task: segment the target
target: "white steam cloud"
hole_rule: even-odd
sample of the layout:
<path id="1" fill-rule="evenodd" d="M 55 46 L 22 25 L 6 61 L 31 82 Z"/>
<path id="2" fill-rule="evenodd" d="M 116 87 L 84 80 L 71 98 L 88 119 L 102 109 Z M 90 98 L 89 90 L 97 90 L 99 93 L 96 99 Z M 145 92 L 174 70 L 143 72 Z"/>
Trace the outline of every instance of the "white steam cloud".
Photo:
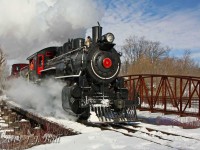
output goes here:
<path id="1" fill-rule="evenodd" d="M 102 16 L 102 12 L 97 1 L 89 0 L 0 0 L 0 46 L 4 49 L 5 53 L 9 56 L 9 59 L 15 59 L 24 60 L 31 54 L 45 47 L 50 46 L 55 46 L 64 44 L 70 38 L 81 37 L 85 37 L 86 29 L 94 25 L 100 20 Z"/>
<path id="2" fill-rule="evenodd" d="M 71 120 L 75 120 L 75 118 L 71 116 L 66 112 L 64 111 L 62 107 L 61 96 L 62 89 L 64 85 L 64 83 L 50 79 L 45 81 L 40 84 L 42 85 L 37 85 L 30 82 L 28 82 L 21 78 L 16 78 L 18 79 L 9 80 L 8 83 L 8 90 L 6 91 L 6 95 L 8 96 L 14 101 L 18 104 L 20 104 L 23 108 L 27 109 L 31 109 L 30 110 L 38 113 L 44 116 L 49 116 L 58 118 Z"/>

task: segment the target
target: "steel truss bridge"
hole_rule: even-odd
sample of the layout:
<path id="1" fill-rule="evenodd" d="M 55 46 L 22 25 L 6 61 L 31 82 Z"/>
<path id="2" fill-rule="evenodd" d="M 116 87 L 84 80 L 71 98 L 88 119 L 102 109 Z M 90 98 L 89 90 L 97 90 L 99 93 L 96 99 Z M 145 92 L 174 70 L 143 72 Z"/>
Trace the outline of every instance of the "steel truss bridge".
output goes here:
<path id="1" fill-rule="evenodd" d="M 167 114 L 177 114 L 181 116 L 194 116 L 200 118 L 200 77 L 187 76 L 171 75 L 146 74 L 139 74 L 137 75 L 129 75 L 123 76 L 125 80 L 126 87 L 128 88 L 129 92 L 129 99 L 131 100 L 135 100 L 139 95 L 140 99 L 140 104 L 139 109 L 142 110 L 148 110 L 152 112 L 161 112 Z"/>

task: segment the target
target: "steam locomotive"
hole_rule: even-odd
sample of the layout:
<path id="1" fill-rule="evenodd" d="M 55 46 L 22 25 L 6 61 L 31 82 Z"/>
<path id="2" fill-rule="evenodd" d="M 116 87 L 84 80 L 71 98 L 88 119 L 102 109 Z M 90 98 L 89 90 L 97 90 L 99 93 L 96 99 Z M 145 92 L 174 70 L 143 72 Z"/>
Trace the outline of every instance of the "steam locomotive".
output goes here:
<path id="1" fill-rule="evenodd" d="M 78 38 L 69 40 L 62 47 L 48 47 L 41 50 L 28 57 L 29 65 L 21 69 L 20 73 L 29 80 L 35 82 L 39 82 L 47 78 L 51 77 L 62 80 L 66 84 L 62 90 L 62 106 L 64 110 L 74 115 L 92 122 L 120 122 L 135 121 L 136 117 L 136 112 L 135 107 L 137 104 L 132 100 L 128 100 L 128 91 L 124 84 L 124 79 L 118 76 L 120 70 L 121 64 L 120 58 L 121 54 L 114 48 L 115 44 L 113 43 L 115 36 L 111 33 L 109 33 L 102 35 L 102 27 L 100 25 L 92 27 L 92 41 L 86 41 L 82 38 Z"/>

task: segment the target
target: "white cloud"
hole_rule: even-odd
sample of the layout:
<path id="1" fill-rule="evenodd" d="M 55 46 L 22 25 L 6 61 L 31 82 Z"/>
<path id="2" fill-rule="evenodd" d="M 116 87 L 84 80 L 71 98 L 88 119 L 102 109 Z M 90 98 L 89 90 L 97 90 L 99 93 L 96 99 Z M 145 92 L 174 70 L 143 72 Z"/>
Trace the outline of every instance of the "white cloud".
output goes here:
<path id="1" fill-rule="evenodd" d="M 97 20 L 100 20 L 102 13 L 101 9 L 98 7 L 97 3 L 91 0 L 32 0 L 0 0 L 0 44 L 1 46 L 11 59 L 19 59 L 24 60 L 31 54 L 46 46 L 61 45 L 69 39 L 67 38 L 81 37 L 85 37 L 85 30 L 95 24 Z"/>

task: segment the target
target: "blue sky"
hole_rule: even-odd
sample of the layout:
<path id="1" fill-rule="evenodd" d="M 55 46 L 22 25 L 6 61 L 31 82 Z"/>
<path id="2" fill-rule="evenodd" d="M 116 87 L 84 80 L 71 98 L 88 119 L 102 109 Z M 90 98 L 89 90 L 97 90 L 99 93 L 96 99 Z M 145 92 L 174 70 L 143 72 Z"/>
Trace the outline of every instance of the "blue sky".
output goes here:
<path id="1" fill-rule="evenodd" d="M 172 49 L 170 56 L 181 57 L 184 52 L 184 50 L 188 49 L 192 52 L 191 57 L 200 63 L 200 0 L 103 0 L 103 4 L 105 13 L 101 21 L 106 31 L 113 30 L 116 36 L 116 43 L 123 44 L 123 40 L 131 35 L 141 36 L 145 36 L 147 40 L 160 41 L 164 45 L 171 47 Z"/>
<path id="2" fill-rule="evenodd" d="M 151 0 L 151 2 L 155 5 L 159 7 L 162 6 L 166 6 L 171 8 L 175 10 L 180 9 L 194 8 L 195 7 L 198 5 L 199 5 L 199 0 Z"/>

